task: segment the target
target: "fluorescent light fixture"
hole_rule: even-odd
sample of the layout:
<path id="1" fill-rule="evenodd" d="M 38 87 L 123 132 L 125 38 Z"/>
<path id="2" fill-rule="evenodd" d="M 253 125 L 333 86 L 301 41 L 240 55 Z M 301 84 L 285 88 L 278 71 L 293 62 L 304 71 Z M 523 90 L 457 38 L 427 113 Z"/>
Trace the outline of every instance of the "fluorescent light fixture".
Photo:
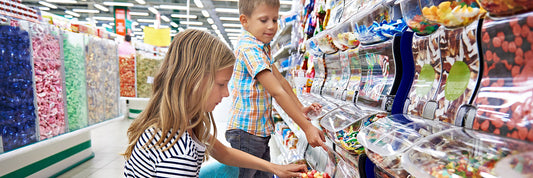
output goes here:
<path id="1" fill-rule="evenodd" d="M 75 3 L 74 4 L 78 2 L 75 0 L 46 0 L 46 1 L 54 3 L 60 3 L 71 4 Z"/>
<path id="2" fill-rule="evenodd" d="M 136 2 L 143 5 L 147 3 L 143 0 L 136 0 Z"/>
<path id="3" fill-rule="evenodd" d="M 57 9 L 57 6 L 53 4 L 47 2 L 41 1 L 39 1 L 39 4 L 46 6 L 53 9 Z"/>
<path id="4" fill-rule="evenodd" d="M 170 22 L 171 23 L 169 24 L 175 28 L 179 27 L 177 26 L 179 25 L 174 22 Z"/>
<path id="5" fill-rule="evenodd" d="M 161 25 L 160 24 L 159 29 L 168 28 L 170 27 L 165 25 Z M 155 25 L 151 24 L 153 25 L 149 25 L 149 27 L 155 28 Z"/>
<path id="6" fill-rule="evenodd" d="M 99 10 L 89 9 L 72 9 L 73 12 L 84 13 L 97 13 L 101 12 Z"/>
<path id="7" fill-rule="evenodd" d="M 220 20 L 231 21 L 239 21 L 241 20 L 237 17 L 220 17 Z"/>
<path id="8" fill-rule="evenodd" d="M 65 18 L 73 18 L 73 16 L 69 15 L 64 15 Z"/>
<path id="9" fill-rule="evenodd" d="M 162 15 L 160 18 L 165 21 L 168 22 L 170 22 L 170 19 L 166 16 Z"/>
<path id="10" fill-rule="evenodd" d="M 135 26 L 139 25 L 139 23 L 134 21 L 133 23 L 132 21 L 132 25 Z"/>
<path id="11" fill-rule="evenodd" d="M 290 14 L 290 12 L 288 11 L 286 12 L 279 12 L 279 15 L 283 15 L 281 16 L 286 15 Z"/>
<path id="12" fill-rule="evenodd" d="M 66 13 L 73 16 L 78 17 L 80 17 L 80 13 L 79 15 L 78 13 L 67 10 L 64 12 Z"/>
<path id="13" fill-rule="evenodd" d="M 167 5 L 160 5 L 159 8 L 164 9 L 168 9 L 181 10 L 185 10 L 189 9 L 185 6 L 168 5 Z"/>
<path id="14" fill-rule="evenodd" d="M 195 29 L 199 30 L 208 31 L 208 29 L 204 27 L 188 27 L 188 29 Z"/>
<path id="15" fill-rule="evenodd" d="M 225 29 L 226 32 L 239 32 L 239 33 L 243 31 L 240 29 Z"/>
<path id="16" fill-rule="evenodd" d="M 212 24 L 211 27 L 216 30 L 218 30 L 218 27 L 214 24 Z"/>
<path id="17" fill-rule="evenodd" d="M 113 23 L 110 23 L 108 24 L 114 26 L 116 24 L 112 22 Z M 136 22 L 135 21 L 135 23 L 136 23 Z M 132 24 L 133 24 L 133 23 L 132 22 Z M 138 24 L 138 23 L 137 22 L 137 24 Z"/>
<path id="18" fill-rule="evenodd" d="M 209 24 L 214 24 L 214 22 L 212 18 L 208 18 L 207 21 Z"/>
<path id="19" fill-rule="evenodd" d="M 222 8 L 215 8 L 215 11 L 219 12 L 230 13 L 234 13 L 238 14 L 239 12 L 239 10 L 238 9 Z"/>
<path id="20" fill-rule="evenodd" d="M 149 16 L 149 13 L 147 12 L 129 12 L 130 15 L 135 16 Z"/>
<path id="21" fill-rule="evenodd" d="M 234 43 L 233 40 L 237 40 L 239 38 L 237 37 L 228 37 L 228 39 L 232 40 L 232 43 Z"/>
<path id="22" fill-rule="evenodd" d="M 237 36 L 237 37 L 241 35 L 242 34 L 236 33 L 227 33 L 227 36 Z"/>
<path id="23" fill-rule="evenodd" d="M 172 33 L 170 33 L 170 36 L 175 36 L 176 34 L 175 35 L 176 32 Z"/>
<path id="24" fill-rule="evenodd" d="M 96 8 L 106 12 L 110 10 L 104 6 L 103 6 L 99 4 L 96 4 L 95 2 L 94 7 Z"/>
<path id="25" fill-rule="evenodd" d="M 133 34 L 138 35 L 143 35 L 143 32 L 133 32 Z"/>
<path id="26" fill-rule="evenodd" d="M 154 14 L 158 14 L 159 13 L 158 10 L 153 7 L 148 7 L 148 10 Z"/>
<path id="27" fill-rule="evenodd" d="M 150 23 L 152 23 L 156 21 L 155 19 L 137 19 L 137 22 Z"/>
<path id="28" fill-rule="evenodd" d="M 198 17 L 195 15 L 191 15 L 177 14 L 171 14 L 171 17 L 176 18 L 190 18 L 195 19 Z"/>
<path id="29" fill-rule="evenodd" d="M 203 8 L 204 6 L 201 1 L 202 0 L 194 0 L 194 2 L 198 8 Z"/>
<path id="30" fill-rule="evenodd" d="M 102 3 L 105 5 L 110 6 L 122 6 L 131 7 L 135 5 L 133 3 L 121 2 L 106 2 L 108 1 Z"/>
<path id="31" fill-rule="evenodd" d="M 210 16 L 208 12 L 206 11 L 208 10 L 202 10 L 201 13 L 202 13 L 205 18 L 206 16 L 206 18 Z"/>
<path id="32" fill-rule="evenodd" d="M 39 7 L 40 10 L 43 10 L 46 11 L 51 9 L 48 7 Z"/>
<path id="33" fill-rule="evenodd" d="M 139 28 L 135 28 L 134 31 L 141 31 L 143 30 Z"/>
<path id="34" fill-rule="evenodd" d="M 183 31 L 184 29 L 181 27 L 178 28 L 179 31 Z"/>
<path id="35" fill-rule="evenodd" d="M 177 30 L 170 30 L 171 33 L 177 33 Z"/>
<path id="36" fill-rule="evenodd" d="M 92 17 L 96 20 L 110 21 L 114 21 L 116 19 L 113 17 Z"/>
<path id="37" fill-rule="evenodd" d="M 188 21 L 190 22 L 184 21 L 179 23 L 182 23 L 180 24 L 191 25 L 196 25 L 200 26 L 203 25 L 203 22 L 194 22 Z"/>
<path id="38" fill-rule="evenodd" d="M 243 26 L 240 24 L 230 24 L 224 23 L 223 26 L 226 27 L 238 27 L 239 28 Z"/>
<path id="39" fill-rule="evenodd" d="M 112 28 L 110 25 L 106 24 L 102 24 L 102 27 L 107 28 Z"/>
<path id="40" fill-rule="evenodd" d="M 291 1 L 280 1 L 280 4 L 288 5 L 292 5 L 294 3 Z"/>

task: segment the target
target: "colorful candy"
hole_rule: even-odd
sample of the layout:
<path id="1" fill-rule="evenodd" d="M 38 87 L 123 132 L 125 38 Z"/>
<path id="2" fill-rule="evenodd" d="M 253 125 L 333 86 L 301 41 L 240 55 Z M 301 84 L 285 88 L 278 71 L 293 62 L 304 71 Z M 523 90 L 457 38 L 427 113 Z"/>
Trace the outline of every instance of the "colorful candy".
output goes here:
<path id="1" fill-rule="evenodd" d="M 85 127 L 88 125 L 87 114 L 87 95 L 85 67 L 85 53 L 84 47 L 85 35 L 69 32 L 65 32 L 63 35 L 63 48 L 65 71 L 65 81 L 67 97 L 67 110 L 69 129 L 71 131 Z"/>
<path id="2" fill-rule="evenodd" d="M 134 97 L 136 96 L 135 85 L 135 61 L 134 57 L 124 56 L 119 56 L 119 60 L 120 82 L 120 96 L 127 97 Z"/>
<path id="3" fill-rule="evenodd" d="M 153 79 L 154 79 L 156 73 L 159 69 L 161 62 L 162 61 L 160 57 L 159 58 L 149 54 L 144 54 L 138 53 L 137 58 L 137 96 L 143 98 L 148 98 L 151 96 Z"/>
<path id="4" fill-rule="evenodd" d="M 506 16 L 513 15 L 526 12 L 533 10 L 533 3 L 527 0 L 479 0 L 480 5 L 489 12 L 489 15 L 497 17 L 498 16 Z"/>
<path id="5" fill-rule="evenodd" d="M 466 26 L 476 20 L 478 17 L 486 12 L 483 8 L 479 8 L 479 7 L 475 1 L 471 2 L 445 1 L 436 6 L 426 6 L 422 9 L 422 13 L 425 18 L 429 20 L 440 24 L 450 28 L 462 26 Z"/>
<path id="6" fill-rule="evenodd" d="M 331 178 L 328 173 L 323 172 L 319 172 L 315 170 L 310 170 L 312 171 L 309 171 L 305 173 L 301 173 L 301 177 L 304 178 Z"/>

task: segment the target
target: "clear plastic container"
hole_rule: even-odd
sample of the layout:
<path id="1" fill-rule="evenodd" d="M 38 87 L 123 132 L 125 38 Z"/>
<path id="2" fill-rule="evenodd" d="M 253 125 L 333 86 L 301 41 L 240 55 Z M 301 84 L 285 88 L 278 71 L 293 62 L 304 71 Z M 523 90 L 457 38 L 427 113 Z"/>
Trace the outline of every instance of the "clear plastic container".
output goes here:
<path id="1" fill-rule="evenodd" d="M 495 172 L 497 176 L 502 177 L 533 177 L 533 151 L 529 151 L 529 152 L 522 153 L 506 157 L 498 162 L 495 166 Z"/>
<path id="2" fill-rule="evenodd" d="M 338 49 L 333 43 L 333 39 L 331 35 L 323 32 L 319 34 L 315 37 L 316 43 L 319 49 L 322 53 L 331 54 L 332 54 L 338 51 Z"/>
<path id="3" fill-rule="evenodd" d="M 367 127 L 365 127 L 359 132 L 358 137 L 359 142 L 364 146 L 368 157 L 377 165 L 389 173 L 401 177 L 405 177 L 409 174 L 400 166 L 401 154 L 414 145 L 418 141 L 428 136 L 445 130 L 454 129 L 459 129 L 445 123 L 400 115 L 394 115 L 381 119 L 380 119 Z"/>
<path id="4" fill-rule="evenodd" d="M 453 28 L 466 26 L 475 21 L 482 15 L 485 14 L 486 11 L 479 6 L 476 1 L 470 0 L 420 0 L 420 5 L 422 8 L 422 13 L 425 18 L 433 22 L 435 22 L 449 28 Z"/>
<path id="5" fill-rule="evenodd" d="M 364 148 L 359 143 L 357 139 L 357 135 L 362 124 L 363 115 L 359 112 L 355 112 L 351 107 L 344 107 L 333 111 L 326 115 L 320 120 L 320 124 L 326 131 L 327 136 L 332 139 L 335 143 L 344 149 L 352 154 L 361 154 L 364 152 Z"/>
<path id="6" fill-rule="evenodd" d="M 407 29 L 407 25 L 401 18 L 393 19 L 391 14 L 393 10 L 392 6 L 387 5 L 383 4 L 379 4 L 371 8 L 356 15 L 363 18 L 356 18 L 353 22 L 354 30 L 358 32 L 360 40 L 362 44 L 372 44 L 381 42 L 392 38 L 395 34 L 403 32 Z"/>
<path id="7" fill-rule="evenodd" d="M 514 15 L 531 11 L 533 10 L 533 3 L 529 0 L 478 0 L 482 8 L 483 7 L 487 12 L 488 10 L 489 15 L 493 17 L 500 17 Z"/>
<path id="8" fill-rule="evenodd" d="M 419 0 L 404 0 L 400 1 L 402 15 L 407 24 L 407 26 L 411 29 L 418 35 L 426 35 L 430 34 L 434 32 L 438 29 L 440 25 L 436 23 L 428 21 L 422 14 L 422 12 L 419 4 Z"/>
<path id="9" fill-rule="evenodd" d="M 532 151 L 533 149 L 533 144 L 520 141 L 469 130 L 455 129 L 442 132 L 428 137 L 422 140 L 402 155 L 401 164 L 407 171 L 416 177 L 439 177 L 443 176 L 454 177 L 501 177 L 496 174 L 495 165 L 503 158 L 517 154 Z M 509 177 L 506 173 L 504 177 Z"/>
<path id="10" fill-rule="evenodd" d="M 337 25 L 337 26 L 330 30 L 330 34 L 333 40 L 333 44 L 339 49 L 344 51 L 345 50 L 358 47 L 360 43 L 358 39 L 358 34 L 353 30 L 351 20 L 349 20 Z"/>

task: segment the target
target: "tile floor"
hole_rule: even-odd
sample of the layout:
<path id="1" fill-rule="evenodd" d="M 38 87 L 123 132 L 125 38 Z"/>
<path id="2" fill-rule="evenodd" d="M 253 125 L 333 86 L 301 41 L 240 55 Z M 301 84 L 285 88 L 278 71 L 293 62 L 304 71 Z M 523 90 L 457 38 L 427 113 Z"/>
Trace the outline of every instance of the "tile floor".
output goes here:
<path id="1" fill-rule="evenodd" d="M 133 120 L 127 119 L 118 119 L 104 123 L 100 126 L 92 129 L 91 132 L 92 147 L 95 157 L 70 170 L 59 176 L 59 178 L 65 178 L 74 177 L 78 178 L 83 177 L 95 177 L 99 178 L 106 177 L 123 177 L 124 158 L 120 154 L 126 149 L 127 143 L 127 137 L 126 133 L 129 126 Z M 215 109 L 213 113 L 217 127 L 217 138 L 224 144 L 229 145 L 224 137 L 225 128 L 226 128 L 228 120 L 228 112 L 230 109 L 231 100 L 228 98 L 224 98 L 222 102 Z M 208 165 L 209 162 L 203 163 Z M 210 161 L 214 161 L 214 159 L 210 159 Z"/>

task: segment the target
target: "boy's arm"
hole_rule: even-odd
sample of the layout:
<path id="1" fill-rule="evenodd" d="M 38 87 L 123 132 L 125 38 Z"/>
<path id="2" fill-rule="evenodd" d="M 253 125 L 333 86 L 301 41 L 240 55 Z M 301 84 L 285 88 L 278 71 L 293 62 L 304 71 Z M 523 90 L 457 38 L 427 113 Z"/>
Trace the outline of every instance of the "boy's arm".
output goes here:
<path id="1" fill-rule="evenodd" d="M 302 108 L 304 107 L 299 100 L 296 95 L 293 91 L 292 88 L 288 82 L 281 74 L 277 68 L 273 65 L 270 67 L 272 68 L 272 72 L 274 75 L 278 80 L 283 88 L 289 95 L 294 101 L 297 104 L 298 108 Z"/>
<path id="2" fill-rule="evenodd" d="M 301 108 L 296 105 L 290 95 L 285 91 L 280 82 L 274 75 L 270 70 L 263 70 L 256 75 L 256 78 L 263 86 L 276 100 L 287 114 L 302 128 L 306 135 L 309 144 L 314 147 L 319 146 L 324 146 L 325 138 L 323 132 L 316 127 L 311 124 L 301 110 Z"/>
<path id="3" fill-rule="evenodd" d="M 215 142 L 210 152 L 209 152 L 211 156 L 220 162 L 227 165 L 231 166 L 247 168 L 259 170 L 273 173 L 282 178 L 289 177 L 300 177 L 300 172 L 306 171 L 306 166 L 302 164 L 298 165 L 297 164 L 283 165 L 274 164 L 265 160 L 259 158 L 245 152 L 225 146 L 217 139 L 215 139 Z"/>

